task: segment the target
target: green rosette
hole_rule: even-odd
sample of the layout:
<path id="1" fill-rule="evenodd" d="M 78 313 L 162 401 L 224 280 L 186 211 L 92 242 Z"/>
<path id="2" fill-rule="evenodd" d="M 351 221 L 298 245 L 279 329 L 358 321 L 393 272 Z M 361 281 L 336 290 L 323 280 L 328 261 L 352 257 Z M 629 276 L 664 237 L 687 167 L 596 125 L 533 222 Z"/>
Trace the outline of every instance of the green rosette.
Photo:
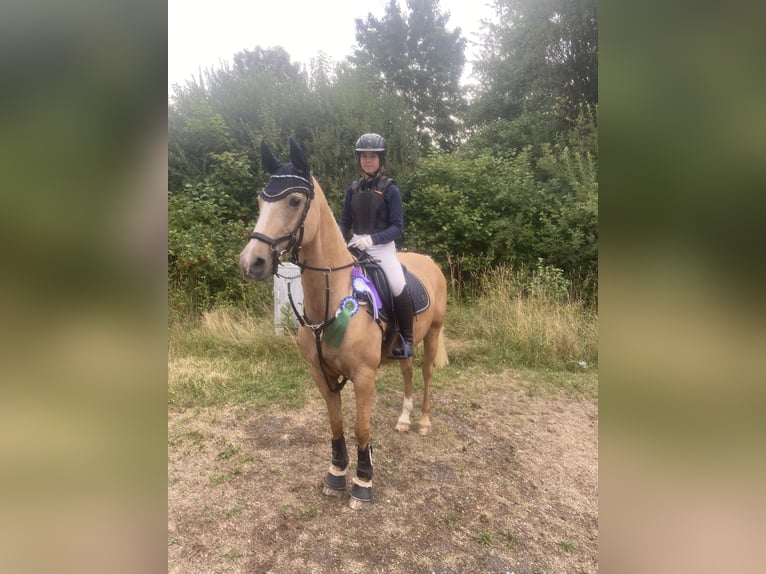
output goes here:
<path id="1" fill-rule="evenodd" d="M 342 300 L 334 320 L 327 328 L 325 333 L 326 337 L 326 342 L 336 348 L 340 347 L 342 341 L 351 318 L 357 312 L 359 307 L 358 303 L 354 297 L 350 296 Z"/>

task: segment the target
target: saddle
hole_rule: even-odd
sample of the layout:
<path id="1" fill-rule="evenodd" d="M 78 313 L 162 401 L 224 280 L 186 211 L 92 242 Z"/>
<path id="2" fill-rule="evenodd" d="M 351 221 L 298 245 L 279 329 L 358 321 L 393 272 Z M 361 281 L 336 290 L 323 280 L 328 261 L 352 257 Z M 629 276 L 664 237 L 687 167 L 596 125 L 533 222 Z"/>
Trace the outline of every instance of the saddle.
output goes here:
<path id="1" fill-rule="evenodd" d="M 392 294 L 385 274 L 376 260 L 366 252 L 350 247 L 349 250 L 361 263 L 360 267 L 364 276 L 372 282 L 380 299 L 381 307 L 378 312 L 379 318 L 387 324 L 383 344 L 384 351 L 390 351 L 396 335 L 398 337 L 398 327 Z M 431 301 L 428 292 L 422 282 L 403 265 L 402 266 L 404 273 L 406 284 L 411 296 L 413 307 L 413 314 L 417 315 L 429 309 Z M 368 297 L 368 313 L 375 315 L 373 308 L 375 302 Z M 390 358 L 390 352 L 383 353 Z"/>

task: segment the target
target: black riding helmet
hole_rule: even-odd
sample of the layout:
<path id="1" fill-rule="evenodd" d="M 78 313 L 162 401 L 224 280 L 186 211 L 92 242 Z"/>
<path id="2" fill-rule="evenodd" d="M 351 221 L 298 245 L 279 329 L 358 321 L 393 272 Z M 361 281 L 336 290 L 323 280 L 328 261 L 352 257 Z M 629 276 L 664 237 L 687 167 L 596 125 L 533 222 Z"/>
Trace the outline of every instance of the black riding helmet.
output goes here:
<path id="1" fill-rule="evenodd" d="M 384 138 L 378 134 L 374 133 L 366 133 L 359 137 L 355 145 L 355 152 L 357 164 L 359 164 L 361 152 L 376 152 L 380 159 L 380 165 L 381 169 L 385 165 L 386 151 L 386 143 Z"/>

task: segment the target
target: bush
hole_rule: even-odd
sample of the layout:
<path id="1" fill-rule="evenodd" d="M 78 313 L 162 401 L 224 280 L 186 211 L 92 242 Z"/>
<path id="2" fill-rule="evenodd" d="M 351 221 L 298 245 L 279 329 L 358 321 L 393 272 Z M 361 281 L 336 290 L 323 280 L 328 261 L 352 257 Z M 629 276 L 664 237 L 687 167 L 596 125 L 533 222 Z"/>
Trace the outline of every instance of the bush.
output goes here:
<path id="1" fill-rule="evenodd" d="M 572 148 L 562 140 L 554 145 L 544 144 L 495 157 L 485 153 L 477 155 L 455 153 L 433 155 L 423 160 L 412 173 L 405 185 L 406 248 L 430 254 L 443 264 L 449 264 L 451 273 L 461 279 L 492 266 L 503 265 L 532 269 L 538 266 L 553 266 L 561 270 L 565 278 L 579 285 L 595 285 L 598 260 L 598 215 L 596 163 L 589 151 Z"/>
<path id="2" fill-rule="evenodd" d="M 168 195 L 168 276 L 171 309 L 205 310 L 217 303 L 246 301 L 248 291 L 238 267 L 238 255 L 244 245 L 249 232 L 243 219 L 234 217 L 242 213 L 240 205 L 225 193 L 207 185 L 191 187 L 182 193 Z"/>

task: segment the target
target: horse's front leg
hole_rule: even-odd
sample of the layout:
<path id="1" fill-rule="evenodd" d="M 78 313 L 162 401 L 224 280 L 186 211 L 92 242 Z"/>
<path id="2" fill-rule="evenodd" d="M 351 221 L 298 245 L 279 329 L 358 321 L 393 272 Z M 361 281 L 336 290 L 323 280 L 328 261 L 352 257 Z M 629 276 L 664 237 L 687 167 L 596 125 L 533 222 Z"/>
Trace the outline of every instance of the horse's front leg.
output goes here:
<path id="1" fill-rule="evenodd" d="M 371 370 L 363 376 L 354 379 L 354 385 L 356 408 L 356 422 L 355 431 L 358 447 L 358 461 L 356 475 L 352 481 L 350 505 L 351 509 L 359 509 L 369 505 L 372 500 L 372 484 L 373 472 L 372 449 L 370 442 L 370 423 L 375 391 L 375 371 Z"/>
<path id="2" fill-rule="evenodd" d="M 328 496 L 340 496 L 346 491 L 346 473 L 349 463 L 349 458 L 347 453 L 345 437 L 343 431 L 343 424 L 340 392 L 331 392 L 323 374 L 320 369 L 312 368 L 312 374 L 318 388 L 326 403 L 332 434 L 331 446 L 332 454 L 331 465 L 323 480 L 322 493 Z"/>

